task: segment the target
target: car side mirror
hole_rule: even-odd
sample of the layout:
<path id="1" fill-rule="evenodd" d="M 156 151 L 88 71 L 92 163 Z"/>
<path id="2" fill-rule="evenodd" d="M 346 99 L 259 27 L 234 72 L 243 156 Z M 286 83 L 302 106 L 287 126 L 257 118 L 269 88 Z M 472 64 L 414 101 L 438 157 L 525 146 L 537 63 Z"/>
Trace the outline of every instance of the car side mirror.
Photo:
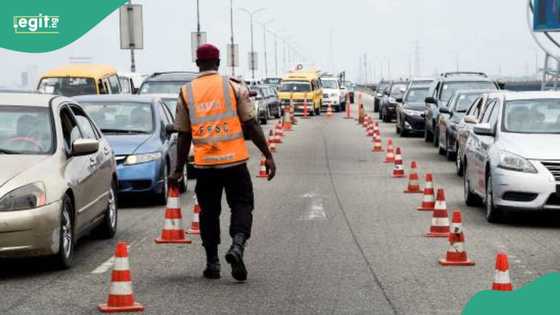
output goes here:
<path id="1" fill-rule="evenodd" d="M 132 90 L 132 94 L 139 94 L 138 91 L 139 93 L 139 88 L 133 87 Z"/>
<path id="2" fill-rule="evenodd" d="M 395 101 L 399 103 L 402 103 L 403 102 L 403 98 L 401 96 L 400 98 L 396 98 Z"/>
<path id="3" fill-rule="evenodd" d="M 493 128 L 488 123 L 484 123 L 482 124 L 478 124 L 474 126 L 473 130 L 475 134 L 485 136 L 495 136 L 495 132 Z"/>
<path id="4" fill-rule="evenodd" d="M 451 110 L 450 112 L 449 108 L 445 107 L 442 107 L 439 109 L 440 113 L 447 114 L 451 114 Z"/>
<path id="5" fill-rule="evenodd" d="M 258 93 L 255 91 L 249 91 L 249 97 L 256 97 Z"/>
<path id="6" fill-rule="evenodd" d="M 425 99 L 425 103 L 429 104 L 433 104 L 437 105 L 437 100 L 433 97 L 426 97 Z"/>
<path id="7" fill-rule="evenodd" d="M 99 141 L 94 139 L 76 139 L 72 144 L 71 152 L 71 156 L 82 156 L 89 155 L 93 154 L 97 152 L 99 148 Z"/>
<path id="8" fill-rule="evenodd" d="M 473 115 L 469 115 L 464 117 L 464 122 L 468 124 L 477 124 L 478 122 L 476 118 L 477 117 L 471 116 Z"/>
<path id="9" fill-rule="evenodd" d="M 165 131 L 168 136 L 173 135 L 171 134 L 177 133 L 177 131 L 174 125 L 172 124 L 167 124 L 165 127 Z"/>

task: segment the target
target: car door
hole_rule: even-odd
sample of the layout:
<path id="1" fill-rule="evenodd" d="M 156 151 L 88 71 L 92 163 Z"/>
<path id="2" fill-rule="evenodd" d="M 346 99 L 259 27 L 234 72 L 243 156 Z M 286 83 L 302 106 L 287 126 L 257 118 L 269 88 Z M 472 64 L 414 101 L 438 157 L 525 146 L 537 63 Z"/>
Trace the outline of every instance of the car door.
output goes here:
<path id="1" fill-rule="evenodd" d="M 463 155 L 468 138 L 472 131 L 473 124 L 465 121 L 465 117 L 469 116 L 472 117 L 477 118 L 482 107 L 482 105 L 485 101 L 485 96 L 481 96 L 476 100 L 471 107 L 467 112 L 464 117 L 459 127 L 458 131 L 457 140 L 459 144 L 459 152 L 460 156 L 464 156 Z"/>
<path id="2" fill-rule="evenodd" d="M 175 168 L 177 159 L 177 134 L 168 135 L 166 131 L 166 125 L 173 124 L 173 120 L 171 115 L 165 104 L 159 101 L 156 105 L 159 114 L 160 134 L 161 140 L 163 144 L 164 149 L 164 153 L 166 153 L 170 160 L 170 165 L 172 171 Z"/>
<path id="3" fill-rule="evenodd" d="M 93 192 L 95 189 L 96 184 L 94 176 L 95 172 L 90 159 L 91 156 L 71 156 L 72 143 L 76 140 L 82 138 L 82 133 L 78 125 L 77 121 L 68 104 L 63 104 L 59 110 L 59 114 L 62 127 L 63 141 L 64 150 L 66 151 L 67 160 L 64 167 L 64 176 L 72 190 L 74 196 L 75 218 L 75 226 L 78 233 L 87 226 L 89 222 L 88 217 L 93 217 L 95 210 L 95 200 L 97 197 Z"/>
<path id="4" fill-rule="evenodd" d="M 438 106 L 436 104 L 426 103 L 425 116 L 425 125 L 426 129 L 430 131 L 430 132 L 433 131 L 433 118 L 434 108 Z M 440 82 L 438 82 L 431 88 L 429 93 L 428 96 L 432 97 L 438 100 L 438 91 L 440 86 Z"/>
<path id="5" fill-rule="evenodd" d="M 475 192 L 483 196 L 485 192 L 485 169 L 488 156 L 488 151 L 489 147 L 494 140 L 494 138 L 489 136 L 478 135 L 473 132 L 470 137 L 472 140 L 470 148 L 471 148 L 472 159 L 470 159 L 472 168 L 471 169 L 471 174 L 472 178 L 471 183 L 474 187 Z M 492 97 L 487 99 L 484 112 L 480 121 L 481 124 L 489 123 L 492 113 L 496 108 L 497 99 Z"/>
<path id="6" fill-rule="evenodd" d="M 439 141 L 446 146 L 448 145 L 447 140 L 447 128 L 450 117 L 450 114 L 440 113 L 438 116 L 437 120 L 439 135 Z M 456 94 L 455 96 L 451 98 L 448 102 L 446 106 L 450 111 L 451 112 L 453 112 L 455 105 L 456 102 L 458 98 Z"/>

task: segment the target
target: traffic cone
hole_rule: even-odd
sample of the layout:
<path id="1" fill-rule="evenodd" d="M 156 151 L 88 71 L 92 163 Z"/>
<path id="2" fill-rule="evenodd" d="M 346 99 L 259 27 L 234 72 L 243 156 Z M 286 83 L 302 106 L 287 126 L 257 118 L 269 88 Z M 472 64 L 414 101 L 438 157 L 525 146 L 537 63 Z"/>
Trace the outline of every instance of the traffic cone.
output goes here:
<path id="1" fill-rule="evenodd" d="M 290 100 L 290 105 L 285 107 L 284 110 L 283 125 L 283 129 L 284 131 L 288 131 L 292 130 L 292 125 L 290 113 L 290 109 L 292 102 L 291 98 Z"/>
<path id="2" fill-rule="evenodd" d="M 450 231 L 449 224 L 449 220 L 447 208 L 445 198 L 445 193 L 443 189 L 438 189 L 436 203 L 433 212 L 432 221 L 430 231 L 424 236 L 429 237 L 448 237 Z"/>
<path id="3" fill-rule="evenodd" d="M 270 136 L 267 141 L 269 149 L 272 152 L 276 152 L 276 143 L 273 141 L 274 137 L 272 136 Z M 271 129 L 271 133 L 272 135 L 272 131 Z"/>
<path id="4" fill-rule="evenodd" d="M 346 98 L 346 102 L 345 100 L 346 108 L 346 115 L 345 119 L 351 119 L 351 107 L 349 95 L 347 93 Z"/>
<path id="5" fill-rule="evenodd" d="M 332 107 L 329 103 L 327 110 L 327 117 L 329 118 L 333 115 L 332 108 Z"/>
<path id="6" fill-rule="evenodd" d="M 278 126 L 275 126 L 273 130 L 273 134 L 272 141 L 276 144 L 281 144 L 282 142 L 282 140 L 278 131 Z"/>
<path id="7" fill-rule="evenodd" d="M 394 163 L 395 159 L 394 152 L 393 142 L 391 138 L 390 137 L 387 141 L 387 150 L 386 157 L 384 163 Z"/>
<path id="8" fill-rule="evenodd" d="M 394 168 L 392 173 L 392 177 L 395 178 L 401 178 L 405 177 L 405 172 L 403 167 L 403 163 L 401 155 L 401 151 L 400 147 L 397 147 L 395 157 Z"/>
<path id="9" fill-rule="evenodd" d="M 199 216 L 201 212 L 201 209 L 197 199 L 196 195 L 194 195 L 193 200 L 194 200 L 193 211 L 193 219 L 191 223 L 191 227 L 188 232 L 190 234 L 200 235 L 200 220 Z"/>
<path id="10" fill-rule="evenodd" d="M 369 124 L 367 128 L 367 137 L 373 137 L 374 135 L 374 129 L 372 124 Z"/>
<path id="11" fill-rule="evenodd" d="M 170 185 L 165 215 L 164 227 L 159 238 L 155 239 L 155 243 L 160 244 L 189 244 L 193 242 L 186 238 L 183 226 L 183 220 L 180 205 L 180 197 L 178 188 Z"/>
<path id="12" fill-rule="evenodd" d="M 435 206 L 434 194 L 433 181 L 433 177 L 431 173 L 426 173 L 425 178 L 426 185 L 424 189 L 423 202 L 422 200 L 421 206 L 416 209 L 419 211 L 433 211 Z"/>
<path id="13" fill-rule="evenodd" d="M 279 143 L 282 143 L 282 138 L 284 137 L 283 124 L 279 121 L 276 128 L 276 134 L 278 135 Z"/>
<path id="14" fill-rule="evenodd" d="M 492 290 L 499 291 L 511 291 L 513 290 L 509 272 L 509 268 L 508 257 L 506 253 L 502 252 L 498 252 L 496 260 L 496 268 L 494 280 L 492 284 Z"/>
<path id="15" fill-rule="evenodd" d="M 290 118 L 292 125 L 297 125 L 298 123 L 298 122 L 295 116 L 295 105 L 291 104 L 289 112 L 290 112 Z"/>
<path id="16" fill-rule="evenodd" d="M 128 256 L 128 246 L 126 242 L 118 242 L 115 251 L 113 268 L 111 278 L 111 284 L 107 303 L 98 305 L 98 310 L 104 313 L 123 312 L 139 312 L 144 310 L 144 306 L 136 302 L 133 294 L 131 272 L 130 272 Z"/>
<path id="17" fill-rule="evenodd" d="M 411 164 L 411 172 L 409 176 L 409 180 L 407 189 L 403 192 L 406 193 L 422 193 L 420 186 L 418 182 L 419 179 L 417 171 L 417 165 L 416 161 L 412 161 Z"/>
<path id="18" fill-rule="evenodd" d="M 372 150 L 372 152 L 383 152 L 382 144 L 380 135 L 376 135 L 372 138 L 374 139 L 374 144 Z"/>
<path id="19" fill-rule="evenodd" d="M 462 223 L 461 213 L 459 210 L 455 210 L 452 215 L 451 230 L 449 234 L 449 242 L 450 246 L 446 254 L 446 257 L 439 260 L 439 263 L 443 266 L 472 266 L 476 264 L 467 257 L 467 253 L 464 249 L 464 237 Z"/>
<path id="20" fill-rule="evenodd" d="M 374 129 L 374 133 L 380 133 L 379 123 L 377 122 L 375 122 L 373 129 Z"/>
<path id="21" fill-rule="evenodd" d="M 260 178 L 268 178 L 268 175 L 266 169 L 265 162 L 266 164 L 266 160 L 263 156 L 260 161 L 259 175 L 258 173 L 257 177 Z"/>

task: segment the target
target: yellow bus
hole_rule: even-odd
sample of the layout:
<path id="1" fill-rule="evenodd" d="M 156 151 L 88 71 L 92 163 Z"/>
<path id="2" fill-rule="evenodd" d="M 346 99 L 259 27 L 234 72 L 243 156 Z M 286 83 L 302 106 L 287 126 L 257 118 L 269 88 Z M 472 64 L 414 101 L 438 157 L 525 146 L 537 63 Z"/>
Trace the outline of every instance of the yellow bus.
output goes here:
<path id="1" fill-rule="evenodd" d="M 322 96 L 322 90 L 319 78 L 320 72 L 312 70 L 300 70 L 296 71 L 292 71 L 282 78 L 281 82 L 278 88 L 278 96 L 282 105 L 289 105 L 292 101 L 296 112 L 303 112 L 304 108 L 304 100 L 307 100 L 308 111 L 309 115 L 320 115 Z"/>
<path id="2" fill-rule="evenodd" d="M 52 69 L 45 73 L 38 82 L 37 90 L 42 93 L 63 95 L 68 97 L 79 95 L 104 94 L 121 94 L 121 87 L 117 73 L 117 70 L 113 67 L 108 65 L 90 64 L 72 64 Z"/>

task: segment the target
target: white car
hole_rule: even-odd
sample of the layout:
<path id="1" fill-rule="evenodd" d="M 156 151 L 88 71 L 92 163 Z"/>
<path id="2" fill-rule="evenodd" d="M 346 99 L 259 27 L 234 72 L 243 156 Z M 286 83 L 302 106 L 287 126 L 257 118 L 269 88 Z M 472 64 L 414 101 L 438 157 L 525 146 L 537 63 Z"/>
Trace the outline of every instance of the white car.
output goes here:
<path id="1" fill-rule="evenodd" d="M 338 112 L 344 110 L 344 94 L 340 86 L 338 79 L 335 77 L 323 77 L 320 79 L 321 83 L 323 92 L 322 103 L 322 108 L 328 108 L 329 104 L 333 109 L 334 111 Z"/>

